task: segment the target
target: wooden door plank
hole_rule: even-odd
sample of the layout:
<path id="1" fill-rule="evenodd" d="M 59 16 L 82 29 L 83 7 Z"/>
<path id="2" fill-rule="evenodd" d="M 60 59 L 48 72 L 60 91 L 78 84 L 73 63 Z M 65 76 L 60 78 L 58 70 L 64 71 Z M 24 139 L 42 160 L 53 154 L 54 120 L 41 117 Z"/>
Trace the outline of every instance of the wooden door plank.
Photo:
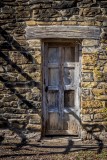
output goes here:
<path id="1" fill-rule="evenodd" d="M 71 85 L 71 88 L 74 87 L 74 78 L 75 64 L 75 47 L 69 47 L 71 46 L 67 47 L 64 47 L 64 53 L 65 51 L 64 56 L 64 84 L 65 88 L 69 88 Z"/>
<path id="2" fill-rule="evenodd" d="M 56 91 L 54 90 L 58 91 L 59 90 L 59 86 L 49 86 L 48 84 L 48 89 L 49 91 L 53 90 Z"/>
<path id="3" fill-rule="evenodd" d="M 59 68 L 59 75 L 60 79 L 59 84 L 59 111 L 60 117 L 59 126 L 62 131 L 63 129 L 63 113 L 64 99 L 63 84 L 63 50 L 62 46 L 60 47 L 59 48 L 60 59 Z"/>
<path id="4" fill-rule="evenodd" d="M 67 91 L 68 90 L 64 91 L 64 107 L 67 108 L 73 108 L 74 110 L 74 106 L 75 104 L 74 103 L 75 99 L 74 92 L 75 94 L 74 90 L 69 90 Z"/>
<path id="5" fill-rule="evenodd" d="M 58 86 L 59 84 L 59 69 L 57 68 L 48 68 L 48 85 L 53 86 Z"/>
<path id="6" fill-rule="evenodd" d="M 47 73 L 48 81 L 48 98 L 47 102 L 48 100 L 48 106 L 47 104 L 48 110 L 48 128 L 47 133 L 48 135 L 49 131 L 53 129 L 54 130 L 59 129 L 59 123 L 58 123 L 60 118 L 59 115 L 59 51 L 58 46 L 54 47 L 52 47 L 48 46 L 48 54 L 47 58 L 48 64 L 47 62 L 48 75 Z"/>
<path id="7" fill-rule="evenodd" d="M 46 113 L 45 118 L 46 116 L 45 121 L 45 128 L 46 126 L 45 130 L 47 130 L 47 127 L 48 123 L 47 125 L 48 117 L 48 111 L 47 104 L 48 106 L 47 98 L 48 100 L 47 96 L 47 92 L 46 89 L 48 85 L 48 76 L 47 78 L 48 73 L 48 69 L 47 64 L 48 64 L 47 60 L 48 54 L 48 43 L 45 43 L 44 50 L 44 75 L 45 73 L 44 80 L 44 85 L 45 89 L 44 87 L 45 91 L 44 89 L 45 94 L 44 92 L 45 100 L 45 105 L 44 103 L 45 107 L 45 115 Z"/>
<path id="8" fill-rule="evenodd" d="M 48 68 L 58 68 L 59 66 L 59 64 L 57 63 L 48 63 Z"/>
<path id="9" fill-rule="evenodd" d="M 58 96 L 58 91 L 54 90 L 55 91 L 52 90 L 50 91 L 48 91 L 47 95 L 48 93 L 48 112 L 53 111 L 53 112 L 57 110 L 58 112 L 58 104 L 59 106 L 58 102 L 59 94 Z"/>
<path id="10" fill-rule="evenodd" d="M 80 109 L 79 104 L 79 95 L 80 97 L 79 92 L 79 47 L 80 46 L 76 45 L 75 50 L 75 61 L 76 59 L 75 68 L 75 86 L 77 86 L 75 90 L 75 106 L 78 117 L 79 115 L 79 109 L 80 111 L 79 107 Z"/>
<path id="11" fill-rule="evenodd" d="M 71 64 L 74 64 L 72 68 L 70 65 L 70 62 L 69 63 L 68 67 L 67 68 L 65 64 L 64 67 L 64 68 L 68 70 L 68 77 L 71 70 L 75 71 L 74 72 L 74 75 L 71 75 L 72 78 L 72 76 L 74 77 L 74 81 L 72 85 L 71 84 L 65 85 L 65 98 L 64 96 L 65 100 L 64 106 L 65 104 L 64 113 L 64 130 L 69 130 L 70 133 L 74 135 L 78 135 L 79 133 L 79 123 L 77 117 L 80 115 L 76 112 L 78 112 L 79 104 L 77 107 L 78 99 L 78 86 L 79 88 L 78 83 L 79 79 L 78 75 L 79 75 L 78 69 L 79 71 L 78 63 L 79 65 L 79 59 L 78 50 L 77 46 L 75 46 L 75 50 L 71 50 L 70 52 L 70 49 L 68 50 L 69 52 L 64 53 L 66 54 L 66 60 L 71 62 Z M 69 59 L 68 57 L 67 59 L 67 53 L 70 54 L 72 54 L 71 59 L 68 54 Z"/>
<path id="12" fill-rule="evenodd" d="M 49 44 L 48 53 L 48 58 L 47 56 L 48 60 L 48 63 L 54 63 L 58 64 L 59 60 L 58 47 L 57 46 L 55 47 L 50 47 L 50 46 Z"/>
<path id="13" fill-rule="evenodd" d="M 73 68 L 75 67 L 75 63 L 73 62 L 64 62 L 64 67 L 68 67 Z"/>

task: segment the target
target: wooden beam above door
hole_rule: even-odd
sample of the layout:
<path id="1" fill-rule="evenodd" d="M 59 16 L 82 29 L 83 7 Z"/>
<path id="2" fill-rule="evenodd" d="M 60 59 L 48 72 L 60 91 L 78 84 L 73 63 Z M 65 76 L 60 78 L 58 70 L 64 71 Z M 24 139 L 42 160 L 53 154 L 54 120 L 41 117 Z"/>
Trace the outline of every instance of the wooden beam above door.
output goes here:
<path id="1" fill-rule="evenodd" d="M 72 39 L 70 38 L 75 39 L 85 39 L 83 38 L 91 39 L 100 39 L 100 29 L 99 27 L 91 26 L 27 26 L 26 29 L 26 38 L 29 39 L 37 39 L 54 38 L 63 38 Z"/>

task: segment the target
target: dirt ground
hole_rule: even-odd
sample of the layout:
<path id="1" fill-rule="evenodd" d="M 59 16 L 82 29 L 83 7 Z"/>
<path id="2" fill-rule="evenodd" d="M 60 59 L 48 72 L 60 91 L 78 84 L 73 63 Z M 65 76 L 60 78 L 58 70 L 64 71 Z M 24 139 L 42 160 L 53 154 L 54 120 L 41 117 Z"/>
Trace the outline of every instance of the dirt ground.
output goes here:
<path id="1" fill-rule="evenodd" d="M 44 140 L 38 141 L 34 139 L 33 139 L 26 143 L 20 143 L 20 140 L 19 142 L 14 140 L 4 140 L 0 145 L 0 160 L 107 160 L 107 145 L 101 144 L 96 143 L 98 142 L 90 142 L 90 143 L 87 141 L 84 143 L 80 141 L 76 141 L 69 138 L 46 138 Z"/>

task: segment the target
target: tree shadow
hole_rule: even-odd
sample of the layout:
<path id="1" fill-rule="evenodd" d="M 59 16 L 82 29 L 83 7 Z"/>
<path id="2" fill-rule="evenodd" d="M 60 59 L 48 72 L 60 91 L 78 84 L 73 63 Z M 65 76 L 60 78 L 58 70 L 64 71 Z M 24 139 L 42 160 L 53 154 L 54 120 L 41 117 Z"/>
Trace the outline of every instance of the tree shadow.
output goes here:
<path id="1" fill-rule="evenodd" d="M 82 129 L 84 129 L 87 133 L 87 134 L 91 135 L 91 136 L 97 143 L 97 152 L 99 155 L 102 151 L 104 147 L 103 139 L 102 141 L 99 137 L 100 136 L 97 136 L 94 132 L 95 129 L 97 129 L 101 132 L 102 132 L 104 128 L 103 125 L 95 124 L 82 124 L 82 122 L 80 118 L 77 114 L 72 111 L 70 111 L 70 115 L 71 114 L 75 117 Z M 70 147 L 71 149 L 74 145 L 72 144 L 74 144 L 72 140 L 69 140 L 68 143 L 68 145 L 64 152 L 65 153 L 69 153 Z M 85 150 L 89 149 L 90 148 L 85 148 Z"/>
<path id="2" fill-rule="evenodd" d="M 20 101 L 24 104 L 25 104 L 26 108 L 26 114 L 28 108 L 33 110 L 33 112 L 37 113 L 41 113 L 40 112 L 38 108 L 34 103 L 33 105 L 33 101 L 30 101 L 26 99 L 26 97 L 19 93 L 21 92 L 17 91 L 15 87 L 22 87 L 24 88 L 29 87 L 27 88 L 35 87 L 39 89 L 41 88 L 40 83 L 34 80 L 26 73 L 14 62 L 8 57 L 10 56 L 5 55 L 5 49 L 4 52 L 2 48 L 3 46 L 1 44 L 0 53 L 0 58 L 2 58 L 6 63 L 8 68 L 8 64 L 9 65 L 13 68 L 26 79 L 26 83 L 24 82 L 16 81 L 12 81 L 8 80 L 8 78 L 5 79 L 1 74 L 0 76 L 0 80 L 4 85 L 5 88 L 10 90 L 11 93 L 17 96 Z M 35 59 L 33 57 L 29 52 L 28 50 L 27 50 L 23 47 L 8 33 L 1 27 L 0 28 L 0 36 L 3 37 L 6 42 L 5 42 L 7 46 L 6 50 L 8 53 L 8 49 L 10 51 L 14 46 L 15 50 L 16 51 L 17 51 L 25 57 L 31 64 L 35 64 L 37 63 Z M 1 125 L 0 123 L 1 128 L 5 128 L 10 130 L 16 133 L 21 139 L 21 143 L 16 145 L 16 149 L 18 149 L 27 144 L 27 139 L 26 137 L 20 128 L 18 128 L 11 124 L 10 123 L 8 120 L 8 118 L 6 118 L 2 115 L 1 119 L 0 120 Z M 3 134 L 1 135 L 0 136 L 0 142 L 2 145 L 3 140 L 5 139 L 5 135 Z M 27 123 L 23 124 L 23 129 L 25 129 L 26 125 L 26 124 Z"/>
<path id="3" fill-rule="evenodd" d="M 7 45 L 11 50 L 13 46 L 17 51 L 18 51 L 27 59 L 34 64 L 36 63 L 36 62 L 32 55 L 23 47 L 8 33 L 1 27 L 0 28 L 0 35 L 4 38 L 7 43 Z M 0 80 L 4 85 L 7 88 L 19 98 L 27 107 L 32 109 L 36 112 L 39 112 L 37 108 L 35 108 L 35 105 L 34 105 L 18 92 L 15 88 L 15 87 L 19 87 L 24 86 L 23 83 L 19 82 L 11 82 L 5 79 L 1 76 L 0 75 Z M 101 153 L 103 149 L 104 145 L 103 141 L 97 136 L 94 134 L 94 130 L 98 127 L 101 132 L 103 130 L 103 126 L 101 125 L 95 124 L 97 125 L 83 125 L 80 118 L 73 112 L 72 111 L 73 116 L 77 119 L 79 123 L 82 127 L 85 130 L 96 140 L 98 149 L 97 148 L 97 153 Z M 6 63 L 10 65 L 16 70 L 24 77 L 29 81 L 27 84 L 28 87 L 37 87 L 39 90 L 40 88 L 40 84 L 37 82 L 36 82 L 26 73 L 15 63 L 7 56 L 1 50 L 0 52 L 0 56 Z M 27 145 L 27 141 L 26 137 L 20 129 L 16 129 L 15 127 L 11 126 L 7 119 L 3 117 L 1 121 L 3 122 L 3 127 L 5 123 L 5 127 L 14 132 L 21 138 L 21 143 L 16 145 L 16 149 L 20 149 L 25 145 Z M 70 152 L 71 148 L 72 148 L 75 146 L 73 141 L 72 140 L 68 140 L 68 144 L 65 148 L 65 151 L 62 153 L 66 154 Z M 5 135 L 0 136 L 0 137 L 1 144 L 4 139 L 4 138 Z M 83 149 L 87 149 L 87 147 L 83 147 Z M 25 128 L 26 123 L 23 127 Z M 2 45 L 1 48 L 2 50 Z M 90 128 L 92 129 L 87 129 Z M 53 145 L 52 147 L 54 147 Z M 79 147 L 81 147 L 80 145 Z"/>
<path id="4" fill-rule="evenodd" d="M 22 157 L 20 156 L 26 157 L 27 155 L 27 157 L 39 155 L 40 156 L 46 156 L 55 155 L 53 154 L 57 155 L 61 154 L 65 155 L 65 154 L 77 152 L 82 151 L 92 151 L 96 153 L 98 149 L 98 146 L 97 145 L 81 144 L 74 144 L 74 143 L 71 139 L 69 142 L 69 145 L 67 146 L 64 144 L 63 143 L 61 144 L 56 143 L 56 145 L 53 141 L 53 144 L 48 143 L 44 144 L 41 145 L 40 143 L 38 144 L 27 143 L 25 147 L 24 145 L 24 148 L 20 147 L 17 149 L 12 149 L 12 151 L 20 150 L 23 152 L 22 153 L 18 153 L 18 151 L 16 155 L 14 152 L 12 152 L 9 154 L 5 154 L 0 156 L 0 158 L 13 157 L 11 156 L 18 157 Z M 107 145 L 106 146 L 105 144 L 104 149 L 107 149 Z M 4 144 L 4 146 L 9 145 L 10 147 L 10 144 Z M 23 153 L 25 150 L 26 152 L 27 153 Z"/>

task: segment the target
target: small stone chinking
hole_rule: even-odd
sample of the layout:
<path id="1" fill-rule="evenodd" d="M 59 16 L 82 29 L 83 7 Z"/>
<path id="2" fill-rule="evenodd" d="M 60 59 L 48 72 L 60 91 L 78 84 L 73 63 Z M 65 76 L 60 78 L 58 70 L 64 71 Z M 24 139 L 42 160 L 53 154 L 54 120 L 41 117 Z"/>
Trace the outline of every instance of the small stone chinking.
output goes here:
<path id="1" fill-rule="evenodd" d="M 42 63 L 41 60 L 41 39 L 26 40 L 26 26 L 44 26 L 48 25 L 73 26 L 93 26 L 100 27 L 101 31 L 99 40 L 94 39 L 92 40 L 88 39 L 84 39 L 81 44 L 82 46 L 82 57 L 81 80 L 81 123 L 82 127 L 81 136 L 83 140 L 92 139 L 96 139 L 107 140 L 107 1 L 97 0 L 51 0 L 4 0 L 0 2 L 0 129 L 1 141 L 3 140 L 2 136 L 7 139 L 15 137 L 21 139 L 29 139 L 33 137 L 40 137 L 41 133 L 41 105 L 42 100 L 41 67 Z"/>

